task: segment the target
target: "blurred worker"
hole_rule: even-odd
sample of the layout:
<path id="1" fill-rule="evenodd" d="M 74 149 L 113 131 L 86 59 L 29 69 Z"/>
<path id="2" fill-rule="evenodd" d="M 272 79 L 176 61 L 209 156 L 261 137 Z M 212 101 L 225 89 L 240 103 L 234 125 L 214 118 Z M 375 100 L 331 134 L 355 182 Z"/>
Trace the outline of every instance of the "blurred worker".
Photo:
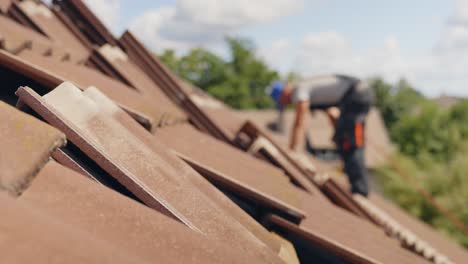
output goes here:
<path id="1" fill-rule="evenodd" d="M 344 163 L 344 168 L 352 187 L 352 192 L 367 196 L 369 191 L 368 182 L 368 173 L 365 165 L 364 152 L 365 142 L 364 137 L 365 123 L 366 117 L 374 100 L 374 93 L 367 83 L 356 78 L 348 76 L 338 75 L 329 75 L 309 78 L 297 83 L 292 83 L 277 81 L 269 89 L 269 93 L 276 103 L 281 115 L 283 110 L 289 104 L 295 104 L 295 119 L 290 140 L 290 149 L 296 151 L 298 146 L 299 140 L 304 134 L 304 120 L 308 110 L 325 110 L 335 128 L 335 134 L 332 140 L 336 143 L 338 151 Z"/>

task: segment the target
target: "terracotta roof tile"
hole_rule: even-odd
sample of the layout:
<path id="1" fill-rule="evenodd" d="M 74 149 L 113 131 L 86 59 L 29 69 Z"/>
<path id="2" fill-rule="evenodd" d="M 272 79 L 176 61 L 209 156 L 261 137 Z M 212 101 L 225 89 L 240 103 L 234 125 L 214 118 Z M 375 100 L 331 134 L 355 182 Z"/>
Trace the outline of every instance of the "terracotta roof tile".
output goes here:
<path id="1" fill-rule="evenodd" d="M 97 49 L 95 49 L 88 61 L 96 65 L 96 67 L 110 76 L 116 78 L 140 91 L 147 97 L 151 98 L 158 107 L 165 110 L 168 115 L 160 122 L 167 124 L 183 121 L 187 119 L 186 114 L 168 98 L 166 96 L 163 92 L 160 87 L 155 84 L 138 66 L 134 64 L 121 48 L 107 44 Z"/>
<path id="2" fill-rule="evenodd" d="M 435 254 L 444 255 L 451 261 L 455 263 L 463 263 L 468 257 L 468 252 L 449 238 L 439 233 L 431 227 L 417 219 L 409 215 L 400 208 L 381 197 L 375 194 L 372 194 L 369 199 L 370 203 L 376 206 L 386 214 L 383 216 L 384 226 L 394 229 L 393 231 L 387 230 L 393 235 L 402 240 L 403 243 L 410 247 L 414 247 L 414 250 L 424 255 L 426 250 L 432 248 L 436 251 Z M 411 235 L 421 243 L 428 243 L 421 248 L 418 248 L 415 243 L 419 242 L 409 240 Z M 442 261 L 441 257 L 432 260 L 436 263 L 448 263 Z"/>
<path id="3" fill-rule="evenodd" d="M 0 12 L 2 13 L 6 13 L 8 9 L 11 4 L 12 0 L 0 0 Z"/>
<path id="4" fill-rule="evenodd" d="M 298 227 L 275 216 L 269 217 L 269 221 L 284 231 L 292 233 L 304 238 L 312 244 L 333 252 L 353 263 L 428 263 L 422 258 L 401 247 L 396 241 L 386 236 L 383 231 L 374 225 L 343 210 L 335 206 L 315 200 L 313 196 L 304 196 L 303 197 L 301 208 L 308 213 L 308 217 Z"/>
<path id="5" fill-rule="evenodd" d="M 360 254 L 372 256 L 374 250 L 386 251 L 386 245 L 392 245 L 389 250 L 405 256 L 402 260 L 412 258 L 411 254 L 400 247 L 391 239 L 387 237 L 378 227 L 339 209 L 322 199 L 313 196 L 299 189 L 288 187 L 288 181 L 281 180 L 284 176 L 269 168 L 260 161 L 248 159 L 249 156 L 217 140 L 183 125 L 157 130 L 155 136 L 173 147 L 176 152 L 181 153 L 189 159 L 205 165 L 202 166 L 208 170 L 221 171 L 226 178 L 249 187 L 254 191 L 246 194 L 244 189 L 236 193 L 244 197 L 251 195 L 255 191 L 267 194 L 279 201 L 289 204 L 305 213 L 306 217 L 302 222 L 300 226 L 305 229 L 310 228 L 314 234 L 320 233 L 323 239 L 339 241 L 337 247 L 345 250 L 356 251 Z M 353 237 L 359 237 L 361 233 L 366 234 L 364 238 L 356 238 L 361 245 L 348 248 L 353 245 Z M 389 255 L 380 252 L 382 259 L 389 260 Z M 377 246 L 372 247 L 372 242 L 383 247 Z M 317 218 L 317 214 L 322 214 L 323 217 Z M 321 228 L 327 223 L 328 228 Z M 256 168 L 251 164 L 258 164 Z M 203 147 L 203 152 L 199 151 Z M 259 168 L 263 168 L 263 173 Z"/>
<path id="6" fill-rule="evenodd" d="M 39 70 L 51 73 L 58 77 L 62 81 L 68 80 L 73 82 L 83 90 L 91 86 L 97 87 L 126 110 L 143 118 L 148 117 L 147 122 L 152 123 L 147 125 L 152 129 L 153 126 L 157 126 L 164 120 L 167 115 L 178 116 L 170 111 L 171 109 L 160 108 L 158 104 L 150 97 L 145 96 L 139 93 L 133 88 L 126 85 L 118 81 L 106 76 L 101 73 L 86 67 L 64 62 L 58 62 L 51 60 L 30 52 L 25 51 L 19 54 L 20 58 L 31 64 Z M 159 103 L 164 99 L 158 99 Z M 59 83 L 54 84 L 58 85 Z"/>
<path id="7" fill-rule="evenodd" d="M 93 237 L 88 233 L 74 228 L 53 217 L 45 214 L 41 211 L 27 204 L 12 199 L 0 194 L 0 209 L 2 212 L 2 221 L 0 221 L 0 233 L 2 238 L 0 241 L 1 258 L 3 263 L 16 263 L 20 264 L 39 263 L 43 264 L 78 263 L 146 263 L 133 256 L 131 257 L 125 249 L 121 248 L 117 248 L 97 238 Z"/>
<path id="8" fill-rule="evenodd" d="M 2 27 L 0 27 L 0 35 L 2 35 L 4 39 L 4 45 L 3 49 L 13 53 L 17 53 L 22 49 L 30 49 L 37 53 L 41 54 L 45 54 L 49 53 L 52 55 L 59 57 L 65 57 L 66 53 L 51 41 L 44 36 L 38 33 L 33 30 L 23 26 L 12 20 L 4 16 L 0 16 L 0 24 L 2 24 Z"/>
<path id="9" fill-rule="evenodd" d="M 21 17 L 28 20 L 28 25 L 52 39 L 57 44 L 67 48 L 77 59 L 84 60 L 89 54 L 88 49 L 72 31 L 57 17 L 55 13 L 50 10 L 46 5 L 38 1 L 30 0 L 24 0 L 19 2 L 14 2 L 10 9 L 13 11 L 10 15 L 16 18 Z"/>
<path id="10" fill-rule="evenodd" d="M 202 174 L 216 184 L 228 189 L 228 190 L 243 193 L 244 197 L 255 201 L 270 209 L 279 210 L 296 218 L 303 218 L 303 213 L 287 200 L 281 200 L 282 196 L 290 197 L 290 189 L 294 189 L 286 176 L 281 171 L 265 162 L 254 159 L 249 155 L 218 140 L 196 130 L 188 125 L 180 125 L 157 130 L 154 136 L 163 141 L 176 151 L 176 153 Z M 317 191 L 316 195 L 321 195 L 320 191 Z M 204 151 L 199 151 L 202 147 Z"/>
<path id="11" fill-rule="evenodd" d="M 309 160 L 305 159 L 305 161 L 297 155 L 293 153 L 289 153 L 284 146 L 277 142 L 265 131 L 261 129 L 248 120 L 241 129 L 236 139 L 239 146 L 245 149 L 252 154 L 261 155 L 268 160 L 282 168 L 291 178 L 297 184 L 310 192 L 318 186 L 323 193 L 333 202 L 343 208 L 353 213 L 370 221 L 375 222 L 371 215 L 353 199 L 349 190 L 345 190 L 331 178 L 324 174 L 316 172 L 315 167 Z"/>
<path id="12" fill-rule="evenodd" d="M 96 181 L 98 181 L 94 175 L 85 168 L 78 162 L 76 161 L 61 149 L 58 149 L 51 154 L 52 158 L 59 163 L 66 167 L 71 169 L 80 174 Z"/>
<path id="13" fill-rule="evenodd" d="M 242 251 L 253 252 L 266 262 L 276 262 L 277 260 L 265 246 L 238 223 L 225 215 L 216 214 L 216 206 L 200 192 L 189 183 L 177 178 L 176 173 L 160 158 L 112 117 L 100 111 L 100 107 L 96 103 L 85 96 L 75 87 L 69 83 L 61 85 L 42 99 L 30 89 L 19 89 L 18 94 L 23 101 L 44 118 L 55 126 L 64 131 L 68 138 L 84 152 L 91 157 L 104 169 L 149 206 L 166 214 L 182 222 L 192 229 L 210 236 L 218 240 L 231 242 Z M 76 111 L 78 104 L 81 111 Z"/>
<path id="14" fill-rule="evenodd" d="M 108 98 L 95 88 L 84 90 L 84 94 L 95 101 L 100 102 L 101 110 L 113 115 L 113 117 L 161 158 L 171 166 L 184 181 L 189 181 L 214 202 L 216 203 L 220 210 L 234 218 L 247 228 L 248 230 L 260 239 L 267 245 L 275 251 L 279 251 L 279 246 L 269 235 L 263 227 L 262 227 L 224 195 L 219 191 L 184 162 L 177 157 L 170 150 L 164 143 L 146 131 L 126 114 L 112 103 Z"/>
<path id="15" fill-rule="evenodd" d="M 228 137 L 232 141 L 234 140 L 238 132 L 247 119 L 241 117 L 231 108 L 222 102 L 216 99 L 208 94 L 202 90 L 183 80 L 179 80 L 180 85 L 186 92 L 194 103 L 196 105 L 203 110 L 206 114 L 214 123 L 219 124 L 220 128 Z"/>
<path id="16" fill-rule="evenodd" d="M 36 174 L 49 159 L 52 152 L 59 147 L 65 144 L 65 137 L 61 132 L 29 115 L 25 114 L 0 101 L 0 138 L 2 151 L 0 151 L 0 169 L 1 173 L 0 180 L 0 189 L 5 190 L 14 195 L 21 193 L 30 183 Z"/>
<path id="17" fill-rule="evenodd" d="M 51 216 L 64 222 L 77 229 L 89 232 L 91 236 L 98 238 L 142 258 L 152 262 L 157 261 L 167 263 L 246 263 L 259 261 L 247 253 L 241 254 L 227 244 L 219 243 L 189 229 L 180 223 L 156 212 L 111 190 L 97 184 L 61 166 L 54 162 L 50 162 L 40 173 L 32 186 L 18 199 Z"/>
<path id="18" fill-rule="evenodd" d="M 89 42 L 95 45 L 100 46 L 108 43 L 113 45 L 117 42 L 112 34 L 90 9 L 86 5 L 83 1 L 77 0 L 69 0 L 65 1 L 61 0 L 52 0 L 54 6 L 59 8 L 60 12 L 67 16 L 70 20 L 75 22 L 74 25 L 85 35 Z"/>
<path id="19" fill-rule="evenodd" d="M 169 96 L 171 100 L 184 109 L 193 124 L 198 128 L 224 141 L 229 142 L 229 135 L 226 135 L 223 129 L 218 126 L 209 119 L 206 113 L 193 102 L 181 85 L 177 77 L 166 68 L 150 51 L 145 48 L 143 44 L 136 39 L 130 32 L 126 31 L 119 40 L 120 47 L 123 47 L 127 54 L 141 69 L 145 71 L 150 78 Z"/>

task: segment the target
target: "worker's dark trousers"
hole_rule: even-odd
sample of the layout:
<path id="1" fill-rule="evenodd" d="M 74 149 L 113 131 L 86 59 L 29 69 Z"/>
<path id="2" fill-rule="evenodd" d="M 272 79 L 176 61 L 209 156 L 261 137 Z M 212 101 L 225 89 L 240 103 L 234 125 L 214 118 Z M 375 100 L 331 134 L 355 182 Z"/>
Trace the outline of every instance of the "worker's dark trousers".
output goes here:
<path id="1" fill-rule="evenodd" d="M 371 106 L 360 106 L 353 109 L 346 109 L 340 118 L 337 123 L 335 139 L 340 154 L 344 163 L 344 168 L 352 187 L 352 193 L 357 193 L 367 197 L 369 192 L 368 179 L 368 172 L 365 163 L 365 120 L 370 107 Z"/>
<path id="2" fill-rule="evenodd" d="M 365 165 L 365 149 L 362 147 L 356 148 L 348 151 L 341 151 L 341 155 L 344 163 L 344 169 L 349 179 L 349 181 L 352 187 L 351 188 L 352 193 L 360 194 L 367 197 L 369 192 L 368 179 L 368 173 L 367 169 Z"/>

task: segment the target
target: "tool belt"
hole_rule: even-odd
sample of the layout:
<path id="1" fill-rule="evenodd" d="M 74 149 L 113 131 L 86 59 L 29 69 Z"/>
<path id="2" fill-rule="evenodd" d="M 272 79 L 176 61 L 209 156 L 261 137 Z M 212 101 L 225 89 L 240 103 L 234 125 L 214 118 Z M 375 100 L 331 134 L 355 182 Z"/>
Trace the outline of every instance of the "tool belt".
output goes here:
<path id="1" fill-rule="evenodd" d="M 367 113 L 355 113 L 349 112 L 343 114 L 337 122 L 336 131 L 334 138 L 336 144 L 338 149 L 342 153 L 346 153 L 358 148 L 363 148 L 365 145 L 365 120 Z"/>

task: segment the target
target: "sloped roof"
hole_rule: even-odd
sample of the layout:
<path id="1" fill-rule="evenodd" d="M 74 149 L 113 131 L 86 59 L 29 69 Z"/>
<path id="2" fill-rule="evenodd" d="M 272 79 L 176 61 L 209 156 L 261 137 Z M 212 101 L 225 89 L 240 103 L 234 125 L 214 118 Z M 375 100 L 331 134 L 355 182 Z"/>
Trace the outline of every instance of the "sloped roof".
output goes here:
<path id="1" fill-rule="evenodd" d="M 32 186 L 18 199 L 22 202 L 28 204 L 41 211 L 74 227 L 78 230 L 82 229 L 90 233 L 93 237 L 97 237 L 117 247 L 125 250 L 143 259 L 150 261 L 156 259 L 165 263 L 185 263 L 189 262 L 206 263 L 245 263 L 254 259 L 248 255 L 239 256 L 229 247 L 191 231 L 178 222 L 166 217 L 107 188 L 100 186 L 69 170 L 51 161 L 40 173 Z M 189 254 L 179 254 L 182 247 Z"/>
<path id="2" fill-rule="evenodd" d="M 233 246 L 242 252 L 252 252 L 265 261 L 274 263 L 275 260 L 268 249 L 262 245 L 237 222 L 224 215 L 216 214 L 219 210 L 214 203 L 208 199 L 188 182 L 179 180 L 176 173 L 159 157 L 154 154 L 149 147 L 143 144 L 122 125 L 107 112 L 100 109 L 106 109 L 106 103 L 92 100 L 96 97 L 87 96 L 86 90 L 83 94 L 78 88 L 69 83 L 65 83 L 41 98 L 30 89 L 22 88 L 17 93 L 21 100 L 54 126 L 64 131 L 68 138 L 108 173 L 148 206 L 182 222 L 193 230 L 210 236 L 217 240 L 234 242 Z M 81 111 L 76 111 L 78 106 Z"/>
<path id="3" fill-rule="evenodd" d="M 6 263 L 16 263 L 20 264 L 35 263 L 93 263 L 97 264 L 102 263 L 146 263 L 134 256 L 131 257 L 125 250 L 119 249 L 103 241 L 90 236 L 85 232 L 81 230 L 77 230 L 53 217 L 46 215 L 42 211 L 27 204 L 19 202 L 7 197 L 2 194 L 0 197 L 0 209 L 2 212 L 2 220 L 0 226 L 0 232 L 2 236 L 0 243 L 0 248 L 2 252 L 2 260 Z"/>
<path id="4" fill-rule="evenodd" d="M 254 125 L 214 98 L 180 80 L 163 65 L 128 31 L 118 41 L 80 0 L 54 1 L 51 9 L 38 1 L 16 1 L 3 20 L 0 38 L 6 40 L 7 50 L 0 52 L 0 79 L 4 88 L 0 94 L 0 99 L 13 105 L 17 97 L 13 94 L 19 85 L 28 85 L 32 88 L 22 88 L 16 93 L 21 99 L 17 106 L 27 113 L 21 113 L 9 106 L 0 104 L 4 137 L 10 156 L 0 156 L 0 168 L 10 174 L 1 176 L 0 187 L 19 197 L 15 200 L 8 199 L 2 210 L 18 210 L 0 229 L 0 233 L 19 232 L 20 236 L 9 236 L 10 244 L 0 244 L 6 256 L 29 261 L 37 254 L 36 262 L 45 264 L 53 249 L 69 245 L 58 258 L 67 262 L 77 262 L 83 252 L 90 253 L 84 260 L 91 263 L 112 261 L 126 263 L 151 262 L 162 259 L 166 263 L 279 263 L 283 260 L 295 262 L 295 249 L 303 262 L 303 254 L 313 252 L 313 262 L 326 255 L 353 263 L 423 263 L 428 259 L 435 263 L 449 263 L 464 258 L 463 250 L 422 232 L 417 225 L 401 220 L 409 229 L 414 229 L 439 254 L 427 256 L 413 247 L 404 250 L 397 240 L 385 235 L 388 226 L 367 216 L 366 206 L 361 206 L 344 188 L 317 172 L 331 169 L 308 159 L 297 159 L 285 150 L 268 132 Z M 44 231 L 56 234 L 47 240 L 37 227 L 45 222 Z M 22 253 L 32 247 L 38 241 L 39 254 L 33 250 Z M 284 237 L 279 240 L 266 229 L 275 231 Z M 52 128 L 30 115 L 41 118 L 57 128 Z M 10 251 L 10 245 L 25 245 Z M 67 136 L 68 144 L 64 146 L 64 137 L 58 130 Z M 28 224 L 24 234 L 18 227 Z M 23 217 L 15 226 L 14 217 Z M 383 203 L 378 210 L 388 210 Z M 284 239 L 294 243 L 293 249 Z M 12 125 L 24 122 L 24 126 Z"/>

